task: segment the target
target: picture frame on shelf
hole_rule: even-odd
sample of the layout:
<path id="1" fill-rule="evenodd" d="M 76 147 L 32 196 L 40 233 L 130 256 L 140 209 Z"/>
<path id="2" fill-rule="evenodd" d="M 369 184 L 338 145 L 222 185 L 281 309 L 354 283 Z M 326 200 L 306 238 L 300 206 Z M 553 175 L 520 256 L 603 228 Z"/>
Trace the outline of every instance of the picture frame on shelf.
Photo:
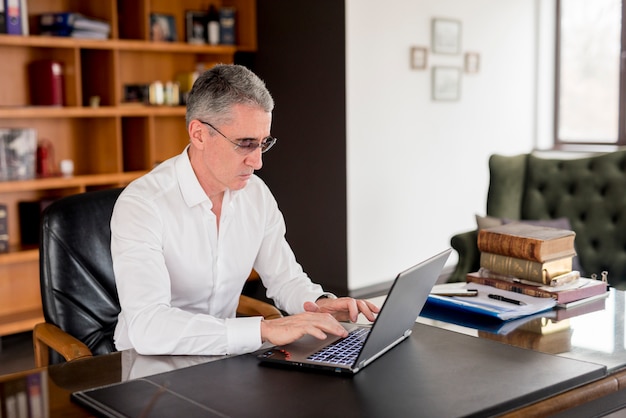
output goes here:
<path id="1" fill-rule="evenodd" d="M 177 40 L 176 22 L 173 15 L 156 13 L 150 13 L 150 40 L 158 42 L 176 42 Z"/>
<path id="2" fill-rule="evenodd" d="M 461 51 L 461 21 L 455 19 L 441 18 L 432 18 L 432 47 L 433 53 L 441 54 L 458 55 Z"/>
<path id="3" fill-rule="evenodd" d="M 428 48 L 420 46 L 412 46 L 410 52 L 410 60 L 411 58 L 410 65 L 411 69 L 416 70 L 423 70 L 427 68 L 428 60 Z"/>
<path id="4" fill-rule="evenodd" d="M 476 52 L 466 52 L 464 60 L 464 69 L 466 73 L 474 74 L 479 72 L 480 66 L 480 54 Z"/>
<path id="5" fill-rule="evenodd" d="M 206 44 L 207 40 L 207 30 L 208 12 L 190 10 L 185 12 L 186 40 L 187 43 L 194 44 Z"/>
<path id="6" fill-rule="evenodd" d="M 458 101 L 460 98 L 461 69 L 457 67 L 436 66 L 432 68 L 432 99 L 435 101 Z"/>

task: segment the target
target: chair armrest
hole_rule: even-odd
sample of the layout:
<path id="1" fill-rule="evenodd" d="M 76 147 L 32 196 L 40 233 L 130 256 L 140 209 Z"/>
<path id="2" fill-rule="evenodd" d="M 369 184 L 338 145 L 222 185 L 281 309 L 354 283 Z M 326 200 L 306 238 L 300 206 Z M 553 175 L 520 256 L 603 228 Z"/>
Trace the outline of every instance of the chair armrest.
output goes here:
<path id="1" fill-rule="evenodd" d="M 277 308 L 270 304 L 248 296 L 240 295 L 239 304 L 237 310 L 237 314 L 241 316 L 263 316 L 266 320 L 281 318 L 282 314 Z"/>
<path id="2" fill-rule="evenodd" d="M 453 236 L 450 241 L 451 245 L 458 253 L 458 261 L 454 270 L 447 281 L 452 282 L 466 281 L 466 274 L 478 270 L 480 266 L 480 253 L 477 246 L 478 231 L 474 230 L 459 234 Z"/>
<path id="3" fill-rule="evenodd" d="M 40 323 L 35 326 L 33 330 L 33 341 L 36 367 L 43 367 L 48 365 L 49 361 L 49 348 L 54 350 L 63 356 L 66 361 L 92 356 L 90 349 L 83 343 L 79 340 L 68 334 L 53 324 L 45 323 Z"/>

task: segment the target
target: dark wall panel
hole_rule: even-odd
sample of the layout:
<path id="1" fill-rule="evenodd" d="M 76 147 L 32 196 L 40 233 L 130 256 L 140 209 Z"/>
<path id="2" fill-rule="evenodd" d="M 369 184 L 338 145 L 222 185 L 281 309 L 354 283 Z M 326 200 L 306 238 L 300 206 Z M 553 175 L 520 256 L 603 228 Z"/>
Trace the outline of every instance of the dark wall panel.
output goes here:
<path id="1" fill-rule="evenodd" d="M 259 174 L 269 185 L 276 197 L 287 222 L 287 237 L 302 265 L 312 278 L 329 290 L 341 294 L 347 294 L 346 126 L 345 67 L 345 10 L 343 1 L 329 0 L 300 0 L 293 2 L 281 0 L 258 0 L 258 32 L 259 46 L 257 54 L 239 57 L 265 80 L 276 101 L 272 132 L 279 140 L 276 146 L 264 156 L 264 166 Z"/>

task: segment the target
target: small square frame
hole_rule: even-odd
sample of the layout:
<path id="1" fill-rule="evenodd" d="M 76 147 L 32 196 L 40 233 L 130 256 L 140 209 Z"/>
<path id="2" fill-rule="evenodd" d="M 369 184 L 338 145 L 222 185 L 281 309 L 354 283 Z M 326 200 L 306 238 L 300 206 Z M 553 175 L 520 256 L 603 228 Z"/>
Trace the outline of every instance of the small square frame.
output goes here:
<path id="1" fill-rule="evenodd" d="M 443 18 L 434 18 L 432 21 L 432 49 L 433 53 L 442 54 L 447 54 L 456 55 L 461 53 L 461 23 L 459 20 Z"/>
<path id="2" fill-rule="evenodd" d="M 206 44 L 207 40 L 207 24 L 208 12 L 191 10 L 185 12 L 186 42 L 192 44 Z"/>
<path id="3" fill-rule="evenodd" d="M 428 48 L 420 46 L 412 46 L 410 52 L 410 65 L 411 69 L 416 70 L 423 70 L 427 68 L 428 62 Z"/>
<path id="4" fill-rule="evenodd" d="M 480 54 L 476 52 L 466 52 L 464 59 L 464 69 L 466 73 L 473 74 L 478 73 L 480 68 Z"/>
<path id="5" fill-rule="evenodd" d="M 152 41 L 173 42 L 177 42 L 177 35 L 175 17 L 172 15 L 167 14 L 151 13 L 150 16 L 150 38 Z"/>
<path id="6" fill-rule="evenodd" d="M 435 101 L 457 101 L 460 99 L 461 69 L 457 67 L 436 66 L 432 68 L 432 99 Z"/>

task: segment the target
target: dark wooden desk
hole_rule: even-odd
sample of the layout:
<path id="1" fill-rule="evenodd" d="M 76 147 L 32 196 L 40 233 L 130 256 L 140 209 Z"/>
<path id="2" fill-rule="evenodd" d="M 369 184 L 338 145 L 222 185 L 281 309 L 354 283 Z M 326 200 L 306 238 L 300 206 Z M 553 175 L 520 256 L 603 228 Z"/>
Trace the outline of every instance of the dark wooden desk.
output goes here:
<path id="1" fill-rule="evenodd" d="M 440 415 L 457 416 L 480 412 L 484 415 L 503 414 L 510 416 L 547 416 L 626 388 L 626 350 L 624 346 L 624 292 L 612 292 L 605 309 L 559 321 L 544 320 L 544 325 L 552 327 L 553 333 L 564 332 L 570 339 L 558 339 L 562 345 L 533 343 L 529 345 L 530 338 L 520 338 L 534 329 L 526 326 L 503 335 L 422 317 L 417 321 L 431 326 L 417 325 L 413 337 L 351 379 L 258 367 L 252 358 L 201 365 L 217 358 L 190 356 L 139 356 L 132 352 L 116 353 L 33 371 L 0 377 L 0 396 L 6 396 L 6 383 L 10 381 L 25 381 L 25 375 L 37 373 L 45 377 L 47 384 L 47 400 L 50 416 L 77 417 L 90 416 L 87 411 L 70 402 L 70 393 L 148 376 L 153 383 L 173 378 L 187 380 L 185 376 L 174 377 L 167 372 L 195 365 L 203 376 L 216 372 L 234 375 L 232 379 L 219 379 L 222 389 L 238 383 L 242 378 L 241 373 L 252 373 L 251 377 L 265 381 L 283 382 L 284 389 L 306 413 L 319 411 L 308 408 L 302 397 L 313 388 L 323 404 L 351 405 L 358 398 L 371 399 L 384 394 L 385 401 L 371 402 L 365 410 L 356 411 L 362 416 L 377 416 L 393 404 L 405 412 L 420 405 L 422 411 L 430 411 L 439 404 L 447 407 Z M 498 379 L 489 381 L 478 375 L 473 383 L 464 378 L 455 380 L 454 375 L 471 376 L 482 361 L 475 353 L 485 349 L 484 343 L 488 343 L 492 358 L 499 357 Z M 561 377 L 550 376 L 545 369 L 555 358 L 569 362 L 573 359 L 580 361 L 587 371 L 583 377 L 566 374 L 579 363 L 558 363 L 566 366 Z M 401 358 L 410 360 L 401 370 L 404 374 L 422 376 L 409 384 L 398 376 L 388 377 L 383 366 L 388 362 L 398 362 Z M 526 380 L 516 387 L 516 368 L 522 367 Z M 528 385 L 533 376 L 546 385 L 538 384 L 535 390 Z M 212 383 L 202 377 L 196 380 L 205 388 Z M 331 398 L 326 389 L 330 384 L 337 395 Z M 446 368 L 454 368 L 455 373 L 435 373 Z M 520 345 L 533 350 L 519 350 L 508 345 Z M 484 397 L 496 399 L 495 403 L 483 403 Z M 217 398 L 226 399 L 225 393 L 217 393 L 213 391 Z M 536 357 L 535 350 L 549 353 Z M 539 338 L 550 337 L 551 333 L 539 334 Z"/>

